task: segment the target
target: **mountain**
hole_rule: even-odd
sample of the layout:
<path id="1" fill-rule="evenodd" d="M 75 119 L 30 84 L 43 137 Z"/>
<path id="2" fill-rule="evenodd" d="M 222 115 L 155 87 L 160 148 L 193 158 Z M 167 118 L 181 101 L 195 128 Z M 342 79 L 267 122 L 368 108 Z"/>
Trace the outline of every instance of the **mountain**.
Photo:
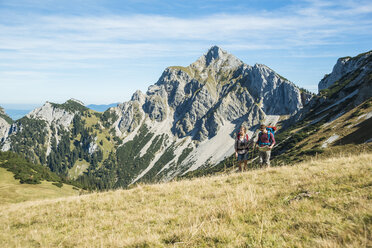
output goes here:
<path id="1" fill-rule="evenodd" d="M 300 111 L 289 121 L 290 125 L 294 124 L 296 122 L 311 118 L 319 118 L 318 122 L 324 119 L 336 119 L 372 97 L 372 51 L 371 51 L 352 57 L 339 58 L 333 69 L 332 73 L 328 74 L 320 81 L 318 86 L 319 90 L 319 94 L 311 100 L 307 106 Z"/>
<path id="2" fill-rule="evenodd" d="M 88 108 L 98 112 L 103 112 L 112 107 L 116 107 L 119 103 L 111 103 L 113 104 L 109 104 L 105 105 L 104 104 L 100 105 L 92 104 L 85 106 Z"/>
<path id="3" fill-rule="evenodd" d="M 332 71 L 330 74 L 326 74 L 323 79 L 319 82 L 318 89 L 320 91 L 332 88 L 335 89 L 336 86 L 340 87 L 344 84 L 349 84 L 348 80 L 356 82 L 360 82 L 363 78 L 370 81 L 371 65 L 371 55 L 372 51 L 360 54 L 354 57 L 346 56 L 348 57 L 339 58 Z"/>
<path id="4" fill-rule="evenodd" d="M 233 153 L 233 135 L 240 125 L 244 124 L 249 127 L 251 135 L 262 121 L 273 124 L 279 119 L 280 115 L 292 115 L 302 108 L 310 99 L 311 95 L 301 91 L 299 88 L 264 65 L 257 64 L 253 66 L 246 65 L 240 59 L 215 46 L 195 62 L 186 67 L 173 66 L 166 69 L 156 84 L 151 86 L 145 94 L 139 91 L 134 94 L 131 100 L 108 110 L 117 116 L 113 124 L 117 135 L 124 138 L 124 145 L 118 148 L 118 163 L 127 164 L 127 169 L 130 173 L 129 178 L 122 179 L 124 184 L 133 183 L 138 181 L 169 180 L 188 171 L 195 170 L 203 166 L 211 166 Z M 128 149 L 132 149 L 132 154 L 128 154 Z M 148 162 L 142 163 L 144 157 Z"/>
<path id="5" fill-rule="evenodd" d="M 15 122 L 1 145 L 3 151 L 10 150 L 24 154 L 33 161 L 46 165 L 54 172 L 77 180 L 88 187 L 99 188 L 112 188 L 123 187 L 139 182 L 167 181 L 186 173 L 215 165 L 233 152 L 234 134 L 241 124 L 248 126 L 250 136 L 254 133 L 260 123 L 275 124 L 278 120 L 298 113 L 311 99 L 312 95 L 300 89 L 291 82 L 264 65 L 258 64 L 253 66 L 247 65 L 237 58 L 214 45 L 209 51 L 187 67 L 173 66 L 166 68 L 157 82 L 149 87 L 146 93 L 139 91 L 135 92 L 130 101 L 122 103 L 101 113 L 89 109 L 80 102 L 72 99 L 63 104 L 47 103 L 33 111 L 23 118 Z"/>

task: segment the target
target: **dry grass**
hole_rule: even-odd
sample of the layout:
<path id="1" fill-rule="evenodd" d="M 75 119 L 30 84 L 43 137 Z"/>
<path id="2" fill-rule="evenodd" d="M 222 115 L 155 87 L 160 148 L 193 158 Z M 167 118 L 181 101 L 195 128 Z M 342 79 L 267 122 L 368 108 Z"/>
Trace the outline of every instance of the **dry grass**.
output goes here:
<path id="1" fill-rule="evenodd" d="M 340 136 L 339 140 L 346 136 L 354 136 L 349 138 L 350 141 L 355 141 L 348 143 L 356 144 L 360 144 L 364 143 L 367 139 L 371 137 L 371 133 L 370 128 L 360 128 L 358 124 L 366 121 L 366 118 L 361 115 L 365 115 L 364 116 L 372 111 L 372 106 L 365 108 L 362 107 L 366 104 L 362 103 L 357 107 L 334 120 L 327 123 L 323 125 L 319 130 L 302 141 L 297 144 L 300 145 L 304 145 L 301 150 L 311 149 L 315 144 L 322 145 L 325 141 L 327 139 L 333 135 L 336 134 Z M 292 134 L 302 129 L 307 126 L 304 126 L 291 131 Z M 352 135 L 356 132 L 360 133 L 360 135 Z M 358 136 L 362 136 L 362 140 L 358 140 Z M 331 148 L 331 143 L 327 148 Z M 343 149 L 344 144 L 342 144 L 341 149 Z M 359 113 L 359 116 L 354 114 Z M 321 116 L 325 114 L 321 114 Z"/>
<path id="2" fill-rule="evenodd" d="M 318 161 L 312 161 L 291 167 L 271 168 L 243 173 L 195 179 L 155 185 L 142 185 L 130 190 L 121 190 L 61 199 L 8 205 L 0 207 L 0 247 L 234 247 L 371 247 L 372 213 L 372 161 L 372 154 L 363 154 L 357 156 L 341 157 Z"/>
<path id="3" fill-rule="evenodd" d="M 64 184 L 63 187 L 60 188 L 52 184 L 52 182 L 43 181 L 41 184 L 21 184 L 18 180 L 14 179 L 14 174 L 8 171 L 4 168 L 0 168 L 0 206 L 5 204 L 12 203 L 16 203 L 34 200 L 50 199 L 55 198 L 65 197 L 67 196 L 78 195 L 79 191 L 73 189 L 73 186 Z"/>

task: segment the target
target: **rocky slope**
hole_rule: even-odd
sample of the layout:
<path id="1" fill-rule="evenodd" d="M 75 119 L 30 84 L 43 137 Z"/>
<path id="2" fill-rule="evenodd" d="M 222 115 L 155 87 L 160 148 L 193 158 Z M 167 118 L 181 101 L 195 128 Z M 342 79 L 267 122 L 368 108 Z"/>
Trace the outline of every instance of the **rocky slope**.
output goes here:
<path id="1" fill-rule="evenodd" d="M 346 57 L 338 59 L 331 73 L 325 76 L 318 84 L 319 94 L 311 99 L 309 103 L 295 115 L 282 125 L 288 129 L 282 136 L 287 140 L 277 147 L 277 154 L 284 158 L 284 156 L 298 159 L 306 153 L 311 154 L 326 152 L 330 149 L 337 149 L 346 151 L 348 148 L 340 148 L 345 145 L 354 145 L 369 144 L 372 140 L 372 132 L 370 128 L 372 119 L 372 50 L 358 55 L 354 57 Z"/>
<path id="2" fill-rule="evenodd" d="M 349 74 L 357 73 L 359 78 L 366 76 L 371 72 L 371 57 L 372 51 L 364 53 L 357 55 L 359 56 L 352 57 L 346 56 L 348 57 L 339 58 L 332 71 L 330 74 L 326 74 L 324 78 L 320 81 L 318 87 L 319 91 L 329 88 L 338 81 L 344 77 Z M 356 76 L 355 74 L 355 79 L 357 79 Z"/>
<path id="3" fill-rule="evenodd" d="M 38 162 L 47 165 L 54 171 L 72 178 L 76 178 L 86 185 L 107 188 L 123 187 L 139 181 L 155 181 L 168 180 L 188 172 L 215 165 L 233 152 L 233 144 L 234 134 L 241 124 L 247 125 L 251 136 L 260 123 L 275 124 L 281 115 L 294 115 L 311 99 L 312 95 L 302 91 L 292 83 L 279 75 L 265 65 L 257 64 L 253 66 L 246 65 L 240 59 L 215 46 L 188 67 L 175 66 L 166 68 L 159 80 L 144 93 L 138 91 L 133 94 L 132 99 L 102 113 L 95 112 L 84 107 L 82 103 L 72 100 L 62 104 L 47 103 L 16 122 L 9 135 L 2 144 L 2 150 L 11 150 L 25 154 Z"/>
<path id="4" fill-rule="evenodd" d="M 278 135 L 279 144 L 275 149 L 273 154 L 276 159 L 278 164 L 302 160 L 305 159 L 305 155 L 325 154 L 329 154 L 334 151 L 341 152 L 346 152 L 350 151 L 354 153 L 363 150 L 371 150 L 372 132 L 371 128 L 372 120 L 372 50 L 354 57 L 347 57 L 338 59 L 333 71 L 319 82 L 319 94 L 313 97 L 309 103 L 295 115 L 282 124 L 285 131 Z"/>
<path id="5" fill-rule="evenodd" d="M 8 135 L 12 122 L 13 122 L 9 116 L 7 115 L 2 107 L 0 107 L 0 142 L 1 142 L 6 139 L 6 138 Z"/>
<path id="6" fill-rule="evenodd" d="M 351 110 L 363 102 L 372 97 L 372 51 L 371 51 L 352 57 L 339 58 L 332 72 L 324 77 L 318 84 L 319 94 L 310 101 L 308 105 L 296 114 L 287 124 L 291 125 L 306 118 L 320 118 L 319 121 L 325 117 L 330 118 L 334 115 L 339 117 L 343 114 Z M 333 110 L 333 114 L 325 114 L 329 112 Z"/>

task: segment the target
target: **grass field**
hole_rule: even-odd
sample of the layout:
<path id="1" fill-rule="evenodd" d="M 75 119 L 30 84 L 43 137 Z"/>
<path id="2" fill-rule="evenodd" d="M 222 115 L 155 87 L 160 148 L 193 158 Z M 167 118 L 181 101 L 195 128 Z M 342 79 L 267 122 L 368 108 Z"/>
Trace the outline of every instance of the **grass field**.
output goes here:
<path id="1" fill-rule="evenodd" d="M 372 247 L 372 154 L 362 154 L 355 156 L 339 157 L 322 160 L 316 160 L 296 165 L 250 171 L 243 173 L 201 178 L 154 185 L 141 185 L 129 190 L 121 190 L 50 200 L 13 204 L 0 206 L 0 247 Z"/>
<path id="2" fill-rule="evenodd" d="M 63 187 L 60 188 L 52 184 L 52 182 L 47 182 L 45 181 L 40 184 L 20 184 L 18 180 L 14 179 L 13 173 L 8 171 L 4 168 L 0 168 L 0 206 L 5 204 L 12 203 L 16 203 L 33 200 L 39 200 L 70 196 L 79 194 L 79 192 L 71 188 L 74 186 L 64 184 Z"/>

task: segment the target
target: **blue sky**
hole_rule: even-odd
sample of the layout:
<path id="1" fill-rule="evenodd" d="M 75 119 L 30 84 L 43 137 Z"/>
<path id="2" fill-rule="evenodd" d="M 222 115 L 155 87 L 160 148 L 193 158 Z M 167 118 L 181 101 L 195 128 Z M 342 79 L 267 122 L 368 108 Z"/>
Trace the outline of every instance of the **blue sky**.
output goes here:
<path id="1" fill-rule="evenodd" d="M 300 86 L 316 92 L 318 83 L 325 73 L 329 73 L 339 57 L 353 56 L 372 49 L 372 2 L 363 0 L 327 1 L 314 0 L 298 1 L 232 1 L 224 0 L 202 1 L 179 1 L 135 0 L 123 1 L 87 0 L 63 1 L 41 0 L 6 1 L 0 0 L 0 84 L 1 94 L 0 105 L 19 104 L 41 104 L 46 101 L 63 102 L 70 98 L 76 98 L 87 104 L 103 104 L 128 101 L 137 88 L 145 92 L 150 85 L 155 83 L 167 66 L 177 65 L 186 66 L 193 62 L 212 46 L 217 45 L 236 56 L 249 65 L 258 63 L 267 65 L 283 76 Z"/>

